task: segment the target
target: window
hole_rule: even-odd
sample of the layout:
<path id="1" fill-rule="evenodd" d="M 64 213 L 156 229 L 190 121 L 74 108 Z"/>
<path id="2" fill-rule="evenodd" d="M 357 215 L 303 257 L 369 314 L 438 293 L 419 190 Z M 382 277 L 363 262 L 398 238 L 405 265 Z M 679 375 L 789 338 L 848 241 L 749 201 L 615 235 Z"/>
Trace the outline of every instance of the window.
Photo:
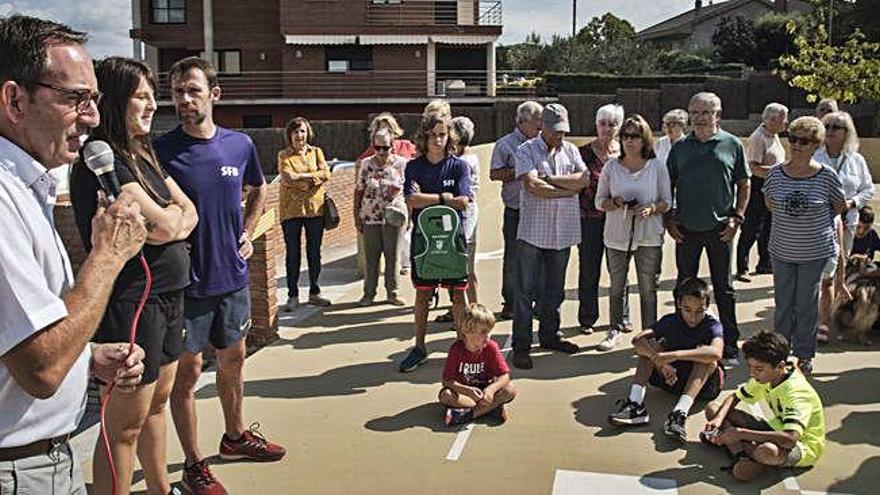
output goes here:
<path id="1" fill-rule="evenodd" d="M 213 54 L 213 58 L 212 63 L 219 74 L 241 74 L 241 50 L 215 50 Z M 204 52 L 200 52 L 199 56 L 204 58 Z"/>
<path id="2" fill-rule="evenodd" d="M 151 23 L 156 24 L 182 24 L 186 23 L 186 0 L 151 0 L 150 8 L 151 16 Z"/>
<path id="3" fill-rule="evenodd" d="M 367 71 L 373 69 L 373 59 L 372 46 L 350 45 L 342 45 L 338 46 L 329 46 L 325 48 L 326 68 L 328 72 L 341 73 L 352 71 Z"/>
<path id="4" fill-rule="evenodd" d="M 252 129 L 257 128 L 272 128 L 272 115 L 243 115 L 243 128 L 248 128 Z"/>

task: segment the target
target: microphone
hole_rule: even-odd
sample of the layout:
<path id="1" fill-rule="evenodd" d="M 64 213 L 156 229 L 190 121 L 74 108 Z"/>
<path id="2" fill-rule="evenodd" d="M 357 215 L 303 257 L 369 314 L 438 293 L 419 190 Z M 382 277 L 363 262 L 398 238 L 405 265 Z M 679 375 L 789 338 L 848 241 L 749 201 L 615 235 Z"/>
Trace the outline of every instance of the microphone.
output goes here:
<path id="1" fill-rule="evenodd" d="M 86 144 L 83 150 L 83 155 L 87 166 L 97 177 L 102 189 L 111 203 L 120 195 L 121 187 L 115 173 L 114 154 L 112 149 L 109 144 L 104 141 L 98 140 L 94 140 Z"/>

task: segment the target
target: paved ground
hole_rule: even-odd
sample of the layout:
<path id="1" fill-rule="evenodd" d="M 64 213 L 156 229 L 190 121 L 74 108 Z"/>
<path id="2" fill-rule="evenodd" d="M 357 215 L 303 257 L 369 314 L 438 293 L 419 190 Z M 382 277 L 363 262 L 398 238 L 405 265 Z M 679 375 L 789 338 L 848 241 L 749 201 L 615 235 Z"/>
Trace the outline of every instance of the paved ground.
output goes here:
<path id="1" fill-rule="evenodd" d="M 512 373 L 520 395 L 511 406 L 512 420 L 501 427 L 480 423 L 462 430 L 443 427 L 440 407 L 435 403 L 444 356 L 454 337 L 447 325 L 432 323 L 429 332 L 430 361 L 411 374 L 398 373 L 397 365 L 412 344 L 412 309 L 381 305 L 368 308 L 356 308 L 362 285 L 353 279 L 354 258 L 344 256 L 323 273 L 325 292 L 335 303 L 321 313 L 310 308 L 281 318 L 280 339 L 248 358 L 245 409 L 248 421 L 260 421 L 263 432 L 289 449 L 288 457 L 275 464 L 230 463 L 214 465 L 214 472 L 233 494 L 452 493 L 487 490 L 513 494 L 680 493 L 875 493 L 880 483 L 880 344 L 871 347 L 834 343 L 820 352 L 813 381 L 824 400 L 828 438 L 826 455 L 817 468 L 804 472 L 769 474 L 748 485 L 738 485 L 720 468 L 728 463 L 724 457 L 693 440 L 684 447 L 669 442 L 661 432 L 662 421 L 676 399 L 651 389 L 647 401 L 654 420 L 651 425 L 625 432 L 608 426 L 605 419 L 616 399 L 627 393 L 635 361 L 627 338 L 616 350 L 604 354 L 594 349 L 604 335 L 582 336 L 576 332 L 576 260 L 569 264 L 567 299 L 563 306 L 563 331 L 585 350 L 573 356 L 535 352 L 535 369 Z M 501 211 L 497 185 L 485 182 L 479 198 L 481 213 L 478 268 L 481 302 L 498 309 L 501 270 Z M 737 284 L 738 316 L 744 336 L 766 327 L 773 314 L 771 278 L 763 275 L 750 284 Z M 201 445 L 206 452 L 216 452 L 222 428 L 219 400 L 209 374 L 198 394 Z M 673 245 L 666 243 L 660 297 L 660 314 L 672 311 L 671 291 L 674 278 Z M 182 455 L 170 428 L 169 469 L 173 480 L 179 480 Z M 702 425 L 702 404 L 696 404 L 687 428 L 694 440 Z M 502 346 L 511 332 L 511 322 L 501 322 L 493 335 Z M 747 370 L 741 365 L 730 375 L 728 390 L 746 378 Z M 601 312 L 607 324 L 607 277 L 603 272 Z M 76 440 L 86 451 L 95 435 L 94 427 Z M 402 297 L 411 302 L 414 296 L 406 281 Z M 633 297 L 634 321 L 638 321 L 637 299 Z"/>

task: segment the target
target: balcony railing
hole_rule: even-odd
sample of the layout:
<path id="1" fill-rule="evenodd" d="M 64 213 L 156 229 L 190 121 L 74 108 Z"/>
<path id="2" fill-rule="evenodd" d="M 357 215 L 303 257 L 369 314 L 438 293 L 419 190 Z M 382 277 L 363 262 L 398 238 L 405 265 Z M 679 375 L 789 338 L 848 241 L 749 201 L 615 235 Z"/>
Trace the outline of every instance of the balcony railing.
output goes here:
<path id="1" fill-rule="evenodd" d="M 337 73 L 320 71 L 246 72 L 236 75 L 220 75 L 220 84 L 224 100 L 299 99 L 329 99 L 406 98 L 443 97 L 452 98 L 519 97 L 534 96 L 541 81 L 533 72 L 506 72 L 497 74 L 494 84 L 490 85 L 485 71 L 441 71 L 374 70 Z M 171 100 L 167 72 L 159 75 L 159 100 L 164 101 Z"/>
<path id="2" fill-rule="evenodd" d="M 483 0 L 365 0 L 367 4 L 366 19 L 368 25 L 421 26 L 502 26 L 502 0 L 487 1 Z"/>

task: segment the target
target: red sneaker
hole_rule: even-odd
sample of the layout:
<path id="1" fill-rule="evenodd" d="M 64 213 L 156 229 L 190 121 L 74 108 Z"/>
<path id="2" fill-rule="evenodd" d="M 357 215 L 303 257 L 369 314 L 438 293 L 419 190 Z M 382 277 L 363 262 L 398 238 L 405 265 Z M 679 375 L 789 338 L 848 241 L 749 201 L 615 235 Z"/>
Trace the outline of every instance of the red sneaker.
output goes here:
<path id="1" fill-rule="evenodd" d="M 215 479 L 208 466 L 208 462 L 204 459 L 184 468 L 182 481 L 185 487 L 194 495 L 227 495 L 227 491 L 220 482 Z"/>
<path id="2" fill-rule="evenodd" d="M 245 459 L 260 462 L 268 462 L 280 460 L 286 454 L 286 450 L 281 446 L 268 441 L 265 437 L 259 430 L 259 423 L 253 423 L 248 430 L 244 431 L 241 437 L 237 440 L 231 440 L 224 434 L 221 440 L 219 452 L 219 458 L 226 460 L 238 460 Z"/>

